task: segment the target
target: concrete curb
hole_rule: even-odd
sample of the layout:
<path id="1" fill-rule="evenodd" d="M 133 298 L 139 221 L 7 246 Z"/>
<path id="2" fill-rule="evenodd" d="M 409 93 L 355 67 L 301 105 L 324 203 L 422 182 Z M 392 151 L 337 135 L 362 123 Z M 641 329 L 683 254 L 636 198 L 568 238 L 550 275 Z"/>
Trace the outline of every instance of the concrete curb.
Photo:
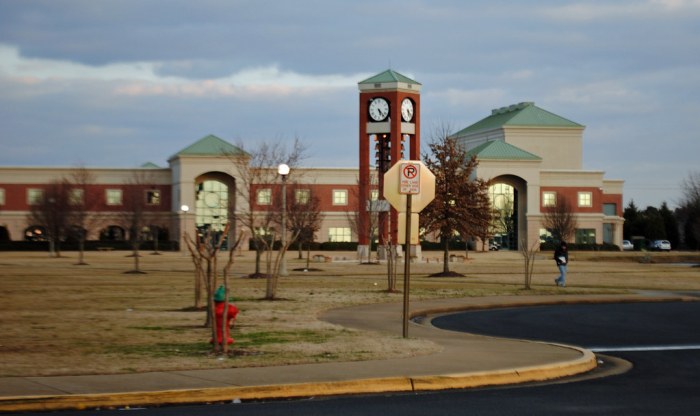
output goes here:
<path id="1" fill-rule="evenodd" d="M 520 340 L 524 342 L 557 346 L 576 351 L 580 354 L 580 358 L 536 366 L 516 367 L 503 370 L 446 374 L 440 375 L 363 378 L 354 380 L 237 387 L 225 387 L 120 393 L 80 394 L 0 397 L 0 412 L 54 411 L 184 404 L 230 402 L 241 400 L 267 400 L 340 395 L 430 391 L 482 387 L 545 381 L 581 374 L 596 369 L 597 359 L 593 352 L 581 348 L 560 344 Z M 667 296 L 645 296 L 575 297 L 568 299 L 542 299 L 535 301 L 512 300 L 473 305 L 443 306 L 427 306 L 413 312 L 410 318 L 431 317 L 420 324 L 431 326 L 432 316 L 469 310 L 478 310 L 498 308 L 572 304 L 630 302 L 698 301 L 693 297 Z"/>
<path id="2" fill-rule="evenodd" d="M 79 410 L 101 408 L 129 407 L 203 403 L 232 402 L 238 400 L 263 400 L 356 394 L 430 391 L 491 386 L 550 380 L 590 371 L 596 367 L 596 357 L 592 352 L 578 348 L 563 346 L 580 352 L 583 356 L 576 360 L 548 365 L 517 368 L 499 371 L 412 377 L 397 377 L 355 380 L 335 382 L 307 383 L 243 387 L 232 387 L 144 392 L 99 394 L 11 397 L 0 398 L 0 412 Z"/>

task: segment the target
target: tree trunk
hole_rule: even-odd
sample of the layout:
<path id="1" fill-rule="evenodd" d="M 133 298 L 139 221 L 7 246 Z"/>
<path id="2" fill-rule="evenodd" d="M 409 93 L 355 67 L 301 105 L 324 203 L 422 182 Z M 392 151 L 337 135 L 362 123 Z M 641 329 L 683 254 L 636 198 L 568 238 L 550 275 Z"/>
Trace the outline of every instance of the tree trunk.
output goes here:
<path id="1" fill-rule="evenodd" d="M 132 243 L 132 252 L 134 259 L 134 272 L 140 272 L 140 267 L 138 242 L 137 241 Z"/>
<path id="2" fill-rule="evenodd" d="M 82 231 L 81 234 L 79 238 L 79 256 L 77 264 L 80 265 L 85 265 L 84 258 L 84 253 L 85 239 L 84 234 Z"/>
<path id="3" fill-rule="evenodd" d="M 310 266 L 310 243 L 307 243 L 307 248 L 306 265 L 306 269 L 309 270 Z"/>
<path id="4" fill-rule="evenodd" d="M 450 272 L 449 267 L 449 241 L 447 238 L 443 237 L 443 273 L 448 273 Z"/>

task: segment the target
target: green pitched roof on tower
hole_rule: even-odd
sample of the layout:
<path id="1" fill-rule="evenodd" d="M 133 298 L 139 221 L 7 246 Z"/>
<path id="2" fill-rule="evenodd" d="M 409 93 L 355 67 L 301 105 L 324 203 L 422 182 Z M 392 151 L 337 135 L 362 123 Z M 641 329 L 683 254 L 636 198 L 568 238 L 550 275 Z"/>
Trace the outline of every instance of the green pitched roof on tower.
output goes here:
<path id="1" fill-rule="evenodd" d="M 233 145 L 214 135 L 209 135 L 200 139 L 196 142 L 177 153 L 172 157 L 181 156 L 211 156 L 234 155 L 245 155 L 246 153 L 238 147 Z"/>
<path id="2" fill-rule="evenodd" d="M 532 102 L 521 102 L 521 103 L 493 110 L 491 115 L 461 130 L 453 135 L 458 137 L 470 133 L 507 127 L 562 127 L 583 128 L 584 126 L 547 111 L 538 107 Z"/>
<path id="3" fill-rule="evenodd" d="M 468 151 L 466 156 L 470 157 L 476 155 L 477 159 L 486 160 L 522 160 L 539 161 L 543 159 L 538 156 L 507 143 L 499 140 L 486 142 Z"/>
<path id="4" fill-rule="evenodd" d="M 385 83 L 400 82 L 410 84 L 423 85 L 418 82 L 407 77 L 393 70 L 389 69 L 365 80 L 358 83 L 359 84 L 368 84 Z"/>

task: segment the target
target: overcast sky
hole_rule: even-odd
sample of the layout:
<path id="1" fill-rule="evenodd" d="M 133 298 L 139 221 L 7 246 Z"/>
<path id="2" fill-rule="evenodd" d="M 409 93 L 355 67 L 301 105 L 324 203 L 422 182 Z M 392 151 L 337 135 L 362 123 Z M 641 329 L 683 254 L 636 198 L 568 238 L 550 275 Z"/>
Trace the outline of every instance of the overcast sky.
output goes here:
<path id="1" fill-rule="evenodd" d="M 520 1 L 360 0 L 229 1 L 191 0 L 0 0 L 0 166 L 77 166 L 129 167 L 151 162 L 167 167 L 167 158 L 210 133 L 234 144 L 242 142 L 252 149 L 259 140 L 291 142 L 296 138 L 311 147 L 304 165 L 316 167 L 356 167 L 358 155 L 358 82 L 390 68 L 421 83 L 422 144 L 442 125 L 457 131 L 489 115 L 491 109 L 527 101 L 584 126 L 584 169 L 606 171 L 606 178 L 625 180 L 625 205 L 633 198 L 638 207 L 658 206 L 664 201 L 675 207 L 681 196 L 680 182 L 700 166 L 700 0 L 573 1 L 555 0 Z"/>

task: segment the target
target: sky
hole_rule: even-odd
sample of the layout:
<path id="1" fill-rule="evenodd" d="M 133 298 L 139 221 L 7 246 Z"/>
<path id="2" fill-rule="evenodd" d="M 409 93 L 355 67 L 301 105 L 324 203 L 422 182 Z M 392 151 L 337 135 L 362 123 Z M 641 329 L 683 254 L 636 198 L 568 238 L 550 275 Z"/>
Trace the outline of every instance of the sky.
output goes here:
<path id="1" fill-rule="evenodd" d="M 390 68 L 421 83 L 421 141 L 424 146 L 444 126 L 455 132 L 490 115 L 492 109 L 526 101 L 584 126 L 584 170 L 604 170 L 608 179 L 624 179 L 624 204 L 633 200 L 640 209 L 667 202 L 673 209 L 682 199 L 681 182 L 700 166 L 700 0 L 513 1 L 493 0 L 352 0 L 255 0 L 0 0 L 0 166 L 45 166 L 134 167 L 150 162 L 166 168 L 168 158 L 209 133 L 249 149 L 261 142 L 290 144 L 297 138 L 308 147 L 304 167 L 358 167 L 358 82 Z"/>

